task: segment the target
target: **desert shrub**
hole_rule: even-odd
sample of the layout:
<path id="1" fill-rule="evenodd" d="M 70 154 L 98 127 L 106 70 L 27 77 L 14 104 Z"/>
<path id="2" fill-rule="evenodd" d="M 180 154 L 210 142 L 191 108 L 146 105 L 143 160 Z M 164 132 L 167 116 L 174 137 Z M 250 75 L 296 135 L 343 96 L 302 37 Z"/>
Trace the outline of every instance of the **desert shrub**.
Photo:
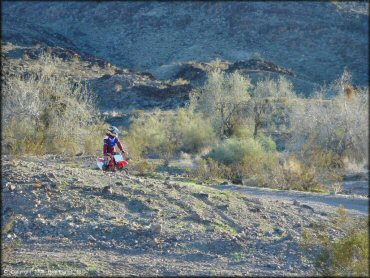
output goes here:
<path id="1" fill-rule="evenodd" d="M 133 120 L 128 134 L 126 137 L 126 142 L 136 157 L 142 156 L 146 154 L 154 153 L 167 161 L 174 155 L 182 151 L 190 153 L 196 153 L 202 149 L 212 144 L 215 137 L 213 130 L 208 120 L 204 119 L 202 114 L 183 109 L 179 109 L 174 113 L 166 113 L 159 110 L 152 114 L 142 114 Z"/>
<path id="2" fill-rule="evenodd" d="M 228 179 L 232 178 L 232 169 L 227 166 L 218 162 L 215 160 L 211 158 L 206 158 L 208 159 L 200 159 L 197 166 L 193 169 L 190 172 L 190 176 L 193 177 L 199 178 L 203 180 L 216 179 L 224 179 L 224 178 Z"/>
<path id="3" fill-rule="evenodd" d="M 154 112 L 156 113 L 148 114 L 141 113 L 137 115 L 137 117 L 132 119 L 132 122 L 128 133 L 125 137 L 125 142 L 130 150 L 130 155 L 137 159 L 151 151 L 155 152 L 160 148 L 161 144 L 165 144 L 169 145 L 169 141 L 166 135 L 166 128 L 165 123 L 161 120 L 159 111 Z"/>
<path id="4" fill-rule="evenodd" d="M 199 90 L 193 92 L 190 98 L 190 109 L 201 112 L 206 118 L 210 120 L 217 135 L 221 138 L 230 136 L 235 125 L 238 125 L 241 118 L 241 114 L 245 105 L 249 99 L 249 95 L 248 92 L 251 86 L 250 80 L 237 72 L 231 74 L 227 74 L 218 69 L 208 72 L 208 78 L 204 86 Z"/>
<path id="5" fill-rule="evenodd" d="M 249 125 L 238 125 L 240 126 L 236 126 L 233 130 L 232 137 L 238 138 L 241 139 L 251 138 L 253 135 L 253 131 L 250 127 Z"/>
<path id="6" fill-rule="evenodd" d="M 213 60 L 208 63 L 207 71 L 218 70 L 226 70 L 228 67 L 227 63 L 223 62 L 222 61 L 221 59 L 217 58 Z"/>
<path id="7" fill-rule="evenodd" d="M 232 139 L 227 139 L 214 148 L 210 153 L 209 156 L 213 159 L 227 165 L 230 165 L 234 163 L 240 163 L 244 160 L 245 156 L 259 156 L 263 151 L 262 147 L 256 141 L 252 139 L 242 140 L 231 138 Z"/>
<path id="8" fill-rule="evenodd" d="M 332 221 L 334 226 L 330 227 L 331 226 L 326 224 L 318 225 L 313 225 L 313 231 L 304 230 L 301 245 L 304 249 L 314 253 L 314 257 L 313 261 L 317 272 L 324 276 L 356 276 L 367 277 L 369 274 L 369 268 L 368 264 L 369 258 L 368 219 L 363 219 L 359 218 L 353 219 L 349 218 L 346 211 L 342 205 L 337 209 L 337 214 Z M 342 234 L 336 239 L 332 239 L 332 228 L 337 230 Z"/>
<path id="9" fill-rule="evenodd" d="M 4 142 L 3 151 L 14 153 L 66 153 L 73 154 L 77 151 L 93 151 L 91 146 L 95 143 L 92 136 L 98 139 L 97 135 L 93 133 L 100 124 L 91 93 L 83 83 L 72 80 L 60 72 L 59 66 L 62 61 L 47 54 L 42 54 L 32 71 L 25 73 L 19 73 L 15 75 L 6 76 L 3 87 L 3 103 L 2 108 L 3 138 Z M 90 148 L 85 149 L 88 144 Z"/>
<path id="10" fill-rule="evenodd" d="M 250 93 L 251 97 L 246 106 L 246 116 L 254 120 L 254 130 L 253 134 L 256 139 L 259 130 L 263 127 L 282 126 L 289 127 L 289 118 L 291 102 L 295 100 L 296 95 L 293 89 L 293 84 L 284 77 L 279 77 L 277 80 L 268 78 L 263 80 L 259 80 L 251 91 Z"/>
<path id="11" fill-rule="evenodd" d="M 180 143 L 178 149 L 180 151 L 191 153 L 197 153 L 202 149 L 213 144 L 215 136 L 209 120 L 205 119 L 201 113 L 192 112 L 188 110 L 184 109 L 179 109 L 173 119 L 173 132 L 172 136 L 177 138 Z"/>
<path id="12" fill-rule="evenodd" d="M 280 174 L 279 186 L 285 189 L 289 189 L 307 191 L 325 191 L 325 188 L 321 181 L 318 177 L 318 171 L 313 167 L 308 165 L 297 159 L 297 156 L 291 155 L 284 163 L 282 167 Z"/>
<path id="13" fill-rule="evenodd" d="M 343 75 L 328 88 L 326 95 L 335 95 L 329 99 L 323 99 L 319 96 L 309 100 L 303 100 L 297 105 L 293 109 L 291 117 L 292 127 L 292 136 L 291 140 L 287 146 L 290 151 L 299 152 L 309 142 L 309 147 L 330 150 L 342 158 L 346 157 L 351 160 L 359 162 L 367 161 L 368 147 L 368 89 L 353 89 L 350 84 L 350 77 L 349 73 L 345 71 Z"/>
<path id="14" fill-rule="evenodd" d="M 221 143 L 212 149 L 212 150 L 207 156 L 231 168 L 233 177 L 238 178 L 255 178 L 263 184 L 267 184 L 269 179 L 269 175 L 278 162 L 277 157 L 275 152 L 266 152 L 263 147 L 258 141 L 251 138 L 245 139 L 231 138 L 225 140 Z"/>
<path id="15" fill-rule="evenodd" d="M 271 152 L 276 151 L 276 144 L 272 138 L 265 135 L 261 133 L 259 133 L 257 137 L 257 141 L 263 148 L 266 152 Z"/>
<path id="16" fill-rule="evenodd" d="M 132 110 L 131 114 L 133 118 L 138 118 L 144 114 L 146 112 L 143 110 L 139 109 L 135 109 L 133 110 Z"/>
<path id="17" fill-rule="evenodd" d="M 138 175 L 144 175 L 149 174 L 153 172 L 154 172 L 156 167 L 151 163 L 145 160 L 138 160 L 140 161 L 136 161 L 130 165 L 132 166 L 130 167 L 131 171 L 136 171 L 140 174 Z"/>

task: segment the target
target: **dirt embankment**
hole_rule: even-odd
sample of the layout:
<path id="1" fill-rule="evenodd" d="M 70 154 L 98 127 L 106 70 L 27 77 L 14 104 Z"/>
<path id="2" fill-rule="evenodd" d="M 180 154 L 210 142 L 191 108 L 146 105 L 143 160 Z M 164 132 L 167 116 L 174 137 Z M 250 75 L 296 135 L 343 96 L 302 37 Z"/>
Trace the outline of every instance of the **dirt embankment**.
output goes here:
<path id="1" fill-rule="evenodd" d="M 95 157 L 78 157 L 71 159 L 56 156 L 26 157 L 11 160 L 3 155 L 2 160 L 3 243 L 7 248 L 3 258 L 3 274 L 14 275 L 72 275 L 76 274 L 91 275 L 154 275 L 307 275 L 313 272 L 313 267 L 307 260 L 299 246 L 302 230 L 311 228 L 311 223 L 323 221 L 330 224 L 330 211 L 290 200 L 267 198 L 263 195 L 255 196 L 248 191 L 244 194 L 186 182 L 185 177 L 178 175 L 169 176 L 158 174 L 156 178 L 128 176 L 122 173 L 107 173 L 97 170 L 94 164 Z M 340 231 L 333 230 L 333 236 L 339 235 Z"/>

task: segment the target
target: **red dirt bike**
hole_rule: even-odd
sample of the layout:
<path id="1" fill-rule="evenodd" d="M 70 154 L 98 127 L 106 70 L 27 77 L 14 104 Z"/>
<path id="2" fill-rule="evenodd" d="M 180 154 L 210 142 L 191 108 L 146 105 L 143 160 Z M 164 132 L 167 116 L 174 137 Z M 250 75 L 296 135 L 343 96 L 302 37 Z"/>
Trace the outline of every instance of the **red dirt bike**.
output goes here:
<path id="1" fill-rule="evenodd" d="M 117 152 L 116 152 L 112 154 L 107 154 L 102 158 L 97 158 L 97 165 L 101 170 L 106 171 L 123 171 L 127 174 L 129 174 L 129 172 L 127 166 L 129 164 L 127 160 L 125 160 L 125 159 L 121 153 Z M 126 158 L 126 153 L 125 156 Z"/>

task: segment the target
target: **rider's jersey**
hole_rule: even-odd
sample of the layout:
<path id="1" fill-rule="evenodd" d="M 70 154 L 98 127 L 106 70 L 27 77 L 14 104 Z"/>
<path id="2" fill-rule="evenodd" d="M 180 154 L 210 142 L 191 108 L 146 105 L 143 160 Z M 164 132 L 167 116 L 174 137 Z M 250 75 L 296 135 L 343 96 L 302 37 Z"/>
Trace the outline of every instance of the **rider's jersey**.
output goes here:
<path id="1" fill-rule="evenodd" d="M 110 137 L 106 135 L 104 138 L 104 144 L 106 144 L 110 147 L 114 147 L 116 144 L 118 140 L 116 137 L 110 138 Z"/>
<path id="2" fill-rule="evenodd" d="M 103 149 L 104 154 L 110 153 L 113 154 L 114 152 L 114 148 L 117 143 L 118 148 L 122 151 L 123 149 L 122 145 L 120 141 L 117 137 L 114 137 L 106 135 L 104 138 L 104 151 Z"/>

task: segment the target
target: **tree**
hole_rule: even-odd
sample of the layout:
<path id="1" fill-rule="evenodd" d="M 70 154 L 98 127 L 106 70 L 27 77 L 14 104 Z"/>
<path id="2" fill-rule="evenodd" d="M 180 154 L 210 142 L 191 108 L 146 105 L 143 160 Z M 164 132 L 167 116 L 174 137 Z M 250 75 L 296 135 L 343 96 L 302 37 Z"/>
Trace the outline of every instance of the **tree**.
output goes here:
<path id="1" fill-rule="evenodd" d="M 351 84 L 351 75 L 345 70 L 341 77 L 330 85 L 327 89 L 326 97 L 331 95 L 331 98 L 324 99 L 317 97 L 311 100 L 303 100 L 293 109 L 291 117 L 292 121 L 292 139 L 290 143 L 289 148 L 294 151 L 303 149 L 303 146 L 308 151 L 314 147 L 331 151 L 343 158 L 346 156 L 352 160 L 360 162 L 367 159 L 368 145 L 368 88 L 358 88 L 355 90 Z"/>
<path id="2" fill-rule="evenodd" d="M 266 78 L 266 79 L 258 81 L 251 93 L 251 98 L 247 105 L 247 115 L 253 119 L 254 123 L 254 130 L 253 135 L 255 139 L 257 137 L 258 131 L 263 125 L 272 123 L 273 117 L 275 116 L 279 118 L 279 122 L 283 118 L 287 118 L 287 107 L 284 102 L 293 100 L 296 97 L 294 92 L 292 83 L 285 78 L 281 77 L 276 80 Z"/>
<path id="3" fill-rule="evenodd" d="M 211 119 L 213 126 L 219 137 L 229 137 L 240 118 L 243 109 L 250 98 L 248 91 L 250 90 L 251 86 L 250 79 L 243 77 L 240 73 L 236 72 L 229 74 L 223 72 L 219 69 L 214 69 L 208 73 L 208 78 L 204 86 L 199 90 L 193 93 L 190 99 L 190 108 L 203 113 L 207 118 Z"/>

